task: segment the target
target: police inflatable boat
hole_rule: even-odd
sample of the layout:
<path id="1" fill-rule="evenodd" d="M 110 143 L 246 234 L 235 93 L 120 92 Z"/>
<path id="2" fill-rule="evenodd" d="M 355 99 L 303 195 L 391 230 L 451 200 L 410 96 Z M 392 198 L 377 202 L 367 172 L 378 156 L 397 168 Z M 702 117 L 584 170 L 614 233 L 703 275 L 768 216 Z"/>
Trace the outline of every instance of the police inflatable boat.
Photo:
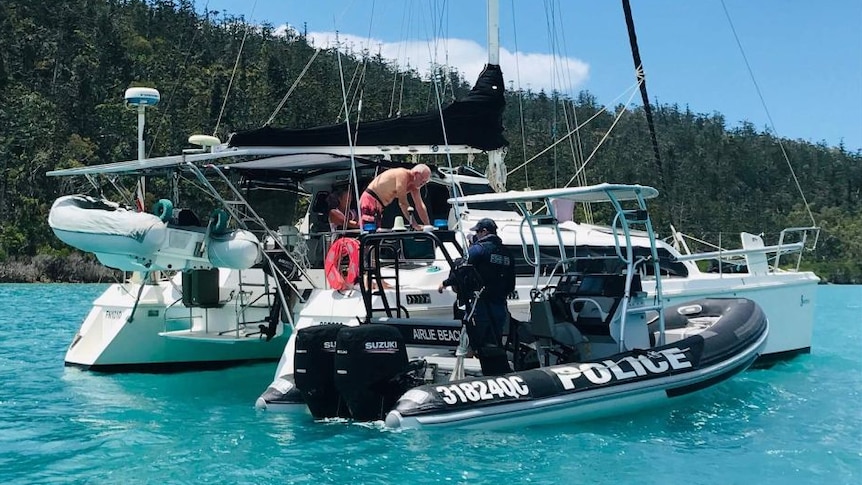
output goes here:
<path id="1" fill-rule="evenodd" d="M 426 360 L 409 361 L 401 332 L 392 326 L 375 324 L 346 327 L 329 325 L 302 329 L 297 336 L 295 385 L 315 418 L 340 417 L 364 421 L 385 419 L 386 426 L 396 428 L 442 427 L 497 428 L 577 421 L 624 413 L 662 404 L 714 385 L 748 368 L 764 347 L 768 333 L 767 319 L 758 304 L 746 299 L 703 299 L 664 309 L 667 342 L 592 359 L 582 359 L 500 375 L 449 380 L 442 374 L 434 378 Z M 646 325 L 651 341 L 657 338 L 658 330 Z M 590 345 L 586 339 L 578 345 L 583 350 Z"/>
<path id="2" fill-rule="evenodd" d="M 435 426 L 453 426 L 473 428 L 515 426 L 577 421 L 638 410 L 657 405 L 711 386 L 747 369 L 763 349 L 768 333 L 767 319 L 758 305 L 748 299 L 706 299 L 668 308 L 665 317 L 674 327 L 666 333 L 680 339 L 663 345 L 620 353 L 601 359 L 555 365 L 496 377 L 467 379 L 441 384 L 424 385 L 410 390 L 401 396 L 385 420 L 387 427 L 408 428 Z"/>

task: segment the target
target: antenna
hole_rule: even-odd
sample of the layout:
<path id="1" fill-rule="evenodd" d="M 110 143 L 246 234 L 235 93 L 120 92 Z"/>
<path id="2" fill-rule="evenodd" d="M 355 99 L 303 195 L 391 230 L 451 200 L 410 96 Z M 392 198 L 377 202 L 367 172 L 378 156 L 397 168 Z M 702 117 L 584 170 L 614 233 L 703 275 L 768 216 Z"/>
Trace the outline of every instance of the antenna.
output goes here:
<path id="1" fill-rule="evenodd" d="M 127 89 L 124 96 L 127 107 L 128 106 L 137 108 L 138 120 L 138 160 L 143 160 L 145 157 L 145 149 L 143 137 L 145 122 L 145 111 L 147 107 L 154 106 L 160 101 L 160 96 L 159 91 L 153 88 L 136 87 Z"/>
<path id="2" fill-rule="evenodd" d="M 145 157 L 144 133 L 145 119 L 145 111 L 147 107 L 156 105 L 160 100 L 160 94 L 155 88 L 135 87 L 126 90 L 124 96 L 127 107 L 137 107 L 138 129 L 138 157 L 139 163 L 143 164 Z M 144 212 L 144 195 L 146 192 L 146 184 L 145 175 L 140 175 L 138 183 L 138 188 L 135 198 L 135 204 L 139 212 Z"/>

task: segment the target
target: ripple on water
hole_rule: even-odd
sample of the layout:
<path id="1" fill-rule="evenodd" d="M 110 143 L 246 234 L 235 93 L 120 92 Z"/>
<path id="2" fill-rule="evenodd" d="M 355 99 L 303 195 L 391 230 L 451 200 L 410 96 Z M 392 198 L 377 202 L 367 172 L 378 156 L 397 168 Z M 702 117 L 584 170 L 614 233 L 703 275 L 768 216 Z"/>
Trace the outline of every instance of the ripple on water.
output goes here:
<path id="1" fill-rule="evenodd" d="M 499 431 L 388 431 L 378 423 L 360 425 L 346 422 L 314 423 L 306 413 L 282 414 L 254 410 L 253 402 L 271 380 L 275 364 L 262 364 L 216 372 L 198 372 L 170 375 L 102 375 L 62 367 L 65 349 L 93 300 L 106 285 L 0 285 L 0 324 L 6 333 L 0 341 L 0 479 L 4 483 L 318 483 L 535 483 L 611 483 L 664 484 L 685 481 L 707 484 L 854 484 L 862 482 L 862 422 L 859 405 L 862 388 L 862 316 L 858 309 L 862 287 L 820 287 L 813 353 L 767 369 L 750 371 L 664 408 L 646 410 L 605 421 Z"/>

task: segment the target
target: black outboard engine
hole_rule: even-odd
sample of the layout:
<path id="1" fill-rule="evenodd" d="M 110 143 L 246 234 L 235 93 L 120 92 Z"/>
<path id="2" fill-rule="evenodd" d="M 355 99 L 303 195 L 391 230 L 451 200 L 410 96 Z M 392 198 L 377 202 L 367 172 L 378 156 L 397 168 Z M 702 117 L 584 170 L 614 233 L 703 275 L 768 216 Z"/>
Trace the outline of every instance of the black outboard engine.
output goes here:
<path id="1" fill-rule="evenodd" d="M 391 326 L 375 324 L 368 324 L 355 327 L 344 327 L 338 334 L 335 361 L 335 387 L 346 402 L 353 418 L 360 421 L 370 421 L 382 419 L 394 405 L 398 398 L 407 390 L 401 378 L 407 367 L 408 361 L 405 344 L 399 330 Z"/>
<path id="2" fill-rule="evenodd" d="M 311 413 L 315 419 L 334 417 L 349 417 L 349 412 L 336 387 L 333 377 L 335 373 L 334 367 L 336 351 L 336 343 L 338 332 L 346 326 L 340 324 L 332 324 L 309 327 L 299 330 L 296 337 L 295 352 L 295 365 L 294 378 L 296 386 L 302 395 Z"/>

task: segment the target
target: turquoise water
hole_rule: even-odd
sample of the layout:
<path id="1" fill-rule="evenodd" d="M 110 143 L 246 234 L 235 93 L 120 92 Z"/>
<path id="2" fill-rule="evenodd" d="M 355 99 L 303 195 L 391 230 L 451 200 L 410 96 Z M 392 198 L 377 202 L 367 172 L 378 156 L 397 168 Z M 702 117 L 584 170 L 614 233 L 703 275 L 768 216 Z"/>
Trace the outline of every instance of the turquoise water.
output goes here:
<path id="1" fill-rule="evenodd" d="M 675 406 L 602 422 L 502 432 L 422 431 L 391 432 L 376 426 L 339 423 L 313 423 L 307 415 L 269 413 L 255 410 L 252 403 L 271 380 L 275 364 L 261 364 L 222 371 L 159 375 L 100 375 L 63 367 L 65 348 L 104 285 L 0 285 L 0 483 L 401 483 L 674 484 L 862 484 L 862 287 L 819 287 L 813 353 L 765 370 L 752 370 Z"/>

